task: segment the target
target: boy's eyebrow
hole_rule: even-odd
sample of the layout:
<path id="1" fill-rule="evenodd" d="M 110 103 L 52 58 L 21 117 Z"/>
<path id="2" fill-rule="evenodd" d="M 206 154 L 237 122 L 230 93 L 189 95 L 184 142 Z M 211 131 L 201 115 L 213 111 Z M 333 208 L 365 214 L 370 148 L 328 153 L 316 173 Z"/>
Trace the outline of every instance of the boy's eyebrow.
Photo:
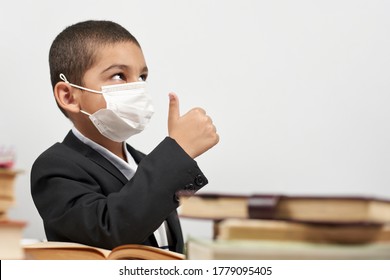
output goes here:
<path id="1" fill-rule="evenodd" d="M 106 72 L 112 69 L 117 68 L 123 70 L 128 70 L 130 67 L 126 65 L 120 64 L 116 64 L 112 65 L 102 71 L 102 73 Z M 148 72 L 148 68 L 146 65 L 142 70 L 141 72 Z"/>

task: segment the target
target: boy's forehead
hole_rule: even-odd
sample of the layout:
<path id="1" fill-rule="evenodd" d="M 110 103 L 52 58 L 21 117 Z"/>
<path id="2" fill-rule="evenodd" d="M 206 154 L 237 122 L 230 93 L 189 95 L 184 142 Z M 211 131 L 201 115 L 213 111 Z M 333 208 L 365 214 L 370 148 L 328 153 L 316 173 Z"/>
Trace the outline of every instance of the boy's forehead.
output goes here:
<path id="1" fill-rule="evenodd" d="M 102 68 L 109 67 L 113 65 L 121 65 L 126 66 L 129 68 L 145 68 L 146 66 L 145 58 L 141 49 L 139 46 L 132 42 L 120 42 L 122 43 L 117 43 L 105 45 L 99 48 L 96 53 L 95 60 L 93 67 L 97 67 Z"/>

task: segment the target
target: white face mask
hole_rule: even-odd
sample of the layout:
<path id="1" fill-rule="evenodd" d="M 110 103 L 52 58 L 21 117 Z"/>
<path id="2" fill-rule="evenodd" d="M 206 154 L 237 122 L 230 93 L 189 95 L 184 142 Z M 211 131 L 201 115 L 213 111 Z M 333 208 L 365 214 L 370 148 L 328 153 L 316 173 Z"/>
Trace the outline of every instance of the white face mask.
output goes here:
<path id="1" fill-rule="evenodd" d="M 118 84 L 106 86 L 102 86 L 102 90 L 98 91 L 75 85 L 67 81 L 65 75 L 60 74 L 61 79 L 73 87 L 88 91 L 95 93 L 102 94 L 107 104 L 105 109 L 101 109 L 92 114 L 81 110 L 81 112 L 89 116 L 90 119 L 95 126 L 102 135 L 116 142 L 123 142 L 133 135 L 137 134 L 144 130 L 153 114 L 154 110 L 150 97 L 146 90 L 146 83 L 145 81 L 122 84 Z"/>

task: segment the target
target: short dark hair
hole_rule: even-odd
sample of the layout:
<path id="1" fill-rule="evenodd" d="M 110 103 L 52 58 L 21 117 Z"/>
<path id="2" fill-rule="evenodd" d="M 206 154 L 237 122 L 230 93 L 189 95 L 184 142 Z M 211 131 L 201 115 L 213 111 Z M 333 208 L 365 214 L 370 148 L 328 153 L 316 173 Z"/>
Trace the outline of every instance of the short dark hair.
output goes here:
<path id="1" fill-rule="evenodd" d="M 49 52 L 49 62 L 51 81 L 53 89 L 60 80 L 59 76 L 62 72 L 71 83 L 83 86 L 83 77 L 86 71 L 92 67 L 95 61 L 97 51 L 103 46 L 116 43 L 125 42 L 132 42 L 140 47 L 140 45 L 134 36 L 130 32 L 120 25 L 111 21 L 95 20 L 91 20 L 77 23 L 66 28 L 54 39 Z M 65 111 L 60 107 L 61 111 L 66 115 Z"/>

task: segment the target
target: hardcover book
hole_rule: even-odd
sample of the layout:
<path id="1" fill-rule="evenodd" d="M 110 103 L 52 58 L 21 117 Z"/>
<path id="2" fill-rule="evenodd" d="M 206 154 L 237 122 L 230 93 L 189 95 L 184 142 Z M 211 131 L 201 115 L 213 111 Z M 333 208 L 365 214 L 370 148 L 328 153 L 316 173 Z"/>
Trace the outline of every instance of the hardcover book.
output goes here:
<path id="1" fill-rule="evenodd" d="M 24 254 L 23 249 L 21 245 L 22 234 L 25 227 L 26 223 L 21 221 L 8 220 L 4 221 L 0 221 L 0 259 L 4 260 L 6 259 L 10 259 L 14 260 L 19 259 L 24 259 Z"/>
<path id="2" fill-rule="evenodd" d="M 21 171 L 8 169 L 0 168 L 0 220 L 6 220 L 8 211 L 13 205 L 15 201 L 14 190 L 15 181 L 17 174 L 21 173 Z"/>
<path id="3" fill-rule="evenodd" d="M 187 246 L 187 259 L 192 260 L 251 260 L 390 260 L 390 243 L 378 244 L 374 243 L 364 244 L 343 245 L 339 244 L 326 244 L 288 241 L 261 241 L 213 240 L 189 239 Z"/>
<path id="4" fill-rule="evenodd" d="M 360 223 L 381 224 L 390 222 L 390 200 L 366 197 L 330 196 L 297 196 L 275 195 L 266 195 L 258 194 L 250 196 L 243 196 L 223 194 L 199 194 L 194 196 L 180 195 L 180 202 L 181 206 L 179 212 L 182 217 L 221 220 L 229 218 L 283 220 L 318 223 Z"/>
<path id="5" fill-rule="evenodd" d="M 286 221 L 251 219 L 226 219 L 217 224 L 218 230 L 218 234 L 217 239 L 224 240 L 250 240 L 297 241 L 319 243 L 333 243 L 346 244 L 390 242 L 390 224 L 385 224 L 381 225 L 377 224 L 355 223 L 337 224 L 329 223 L 307 223 Z"/>

